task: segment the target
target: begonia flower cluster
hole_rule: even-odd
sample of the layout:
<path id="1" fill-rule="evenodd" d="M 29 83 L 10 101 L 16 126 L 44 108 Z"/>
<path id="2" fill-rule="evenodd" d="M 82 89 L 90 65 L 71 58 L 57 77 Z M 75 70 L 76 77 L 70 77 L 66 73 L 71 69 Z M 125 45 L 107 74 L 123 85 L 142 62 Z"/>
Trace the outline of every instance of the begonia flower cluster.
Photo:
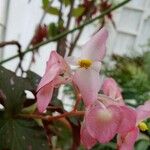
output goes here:
<path id="1" fill-rule="evenodd" d="M 134 144 L 138 137 L 140 130 L 142 131 L 149 130 L 144 120 L 150 117 L 150 101 L 148 101 L 143 105 L 139 106 L 137 109 L 129 107 L 124 101 L 121 93 L 121 89 L 113 78 L 105 78 L 103 81 L 100 72 L 103 58 L 105 57 L 106 49 L 106 44 L 108 36 L 108 31 L 104 28 L 103 28 L 95 34 L 82 48 L 81 57 L 74 57 L 72 56 L 64 59 L 63 57 L 59 55 L 56 51 L 52 51 L 48 60 L 45 73 L 38 86 L 37 91 L 37 105 L 39 112 L 43 113 L 51 101 L 53 95 L 54 89 L 59 87 L 60 85 L 69 83 L 78 88 L 85 106 L 85 113 L 81 128 L 80 134 L 81 142 L 87 149 L 91 149 L 97 142 L 102 143 L 107 143 L 111 141 L 117 135 L 117 150 L 133 150 Z M 76 69 L 72 70 L 70 66 L 75 66 Z"/>

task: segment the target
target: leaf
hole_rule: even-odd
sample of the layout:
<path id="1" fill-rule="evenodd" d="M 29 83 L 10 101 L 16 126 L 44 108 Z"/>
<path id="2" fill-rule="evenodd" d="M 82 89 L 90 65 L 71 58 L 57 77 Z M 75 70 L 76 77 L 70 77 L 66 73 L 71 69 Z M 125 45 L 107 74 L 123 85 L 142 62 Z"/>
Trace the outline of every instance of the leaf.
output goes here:
<path id="1" fill-rule="evenodd" d="M 62 3 L 67 7 L 69 4 L 70 6 L 71 1 L 69 0 L 62 0 Z"/>
<path id="2" fill-rule="evenodd" d="M 31 114 L 31 113 L 35 112 L 36 108 L 37 108 L 36 103 L 35 103 L 31 105 L 22 109 L 22 113 L 24 113 Z"/>
<path id="3" fill-rule="evenodd" d="M 50 23 L 49 28 L 48 26 L 48 31 L 49 37 L 53 37 L 57 35 L 58 33 L 58 28 L 55 23 Z"/>
<path id="4" fill-rule="evenodd" d="M 50 0 L 42 0 L 43 4 L 43 8 L 46 12 L 54 15 L 58 15 L 59 13 L 59 9 L 55 7 L 51 6 L 52 1 Z"/>
<path id="5" fill-rule="evenodd" d="M 53 127 L 52 131 L 54 131 L 56 133 L 57 139 L 56 143 L 57 147 L 58 147 L 64 150 L 70 150 L 70 147 L 72 143 L 72 134 L 71 129 L 67 128 L 69 127 L 65 125 L 62 121 L 58 120 L 54 122 L 53 123 Z"/>
<path id="6" fill-rule="evenodd" d="M 59 15 L 59 12 L 58 8 L 50 6 L 50 7 L 47 8 L 46 11 L 47 12 L 54 15 Z"/>
<path id="7" fill-rule="evenodd" d="M 150 68 L 149 70 L 150 66 L 150 52 L 145 52 L 144 57 L 143 55 L 144 64 L 143 62 L 144 67 L 143 65 L 144 69 L 144 71 L 148 74 L 149 80 L 150 78 Z"/>
<path id="8" fill-rule="evenodd" d="M 135 150 L 149 150 L 150 146 L 150 142 L 146 140 L 140 140 L 136 143 L 135 148 Z"/>
<path id="9" fill-rule="evenodd" d="M 36 121 L 27 120 L 23 120 L 5 119 L 0 118 L 0 149 L 3 150 L 24 150 L 49 150 L 46 137 L 44 130 L 40 127 L 39 128 L 35 122 Z"/>
<path id="10" fill-rule="evenodd" d="M 31 84 L 32 85 L 32 89 L 35 90 L 36 90 L 37 87 L 41 79 L 41 77 L 37 74 L 31 71 L 27 71 L 27 78 Z"/>
<path id="11" fill-rule="evenodd" d="M 1 66 L 0 67 L 0 88 L 5 96 L 7 98 L 4 100 L 4 104 L 5 110 L 7 113 L 12 115 L 13 114 L 19 113 L 21 110 L 24 102 L 26 98 L 25 92 L 23 91 L 32 89 L 32 87 L 30 83 L 29 83 L 27 79 L 16 76 L 15 73 L 12 72 L 8 70 Z"/>
<path id="12" fill-rule="evenodd" d="M 46 8 L 48 6 L 49 2 L 49 0 L 42 0 L 43 6 L 43 8 Z"/>
<path id="13" fill-rule="evenodd" d="M 53 99 L 52 98 L 51 104 L 55 106 L 63 108 L 63 104 L 61 100 L 57 98 Z"/>
<path id="14" fill-rule="evenodd" d="M 81 6 L 77 8 L 74 8 L 72 12 L 72 16 L 77 17 L 81 16 L 83 13 L 85 9 L 83 9 L 85 8 Z"/>
<path id="15" fill-rule="evenodd" d="M 94 146 L 92 150 L 116 150 L 116 143 L 110 142 L 106 144 L 101 144 L 99 143 Z"/>

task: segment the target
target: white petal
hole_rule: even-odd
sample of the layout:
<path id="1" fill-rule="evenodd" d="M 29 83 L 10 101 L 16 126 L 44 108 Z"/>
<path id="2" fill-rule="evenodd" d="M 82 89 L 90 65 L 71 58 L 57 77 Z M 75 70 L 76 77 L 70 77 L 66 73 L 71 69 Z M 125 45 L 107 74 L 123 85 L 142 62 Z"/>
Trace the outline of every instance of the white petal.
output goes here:
<path id="1" fill-rule="evenodd" d="M 91 67 L 93 67 L 91 68 L 98 72 L 100 72 L 101 66 L 101 62 L 99 61 L 95 61 L 96 62 L 93 62 Z"/>

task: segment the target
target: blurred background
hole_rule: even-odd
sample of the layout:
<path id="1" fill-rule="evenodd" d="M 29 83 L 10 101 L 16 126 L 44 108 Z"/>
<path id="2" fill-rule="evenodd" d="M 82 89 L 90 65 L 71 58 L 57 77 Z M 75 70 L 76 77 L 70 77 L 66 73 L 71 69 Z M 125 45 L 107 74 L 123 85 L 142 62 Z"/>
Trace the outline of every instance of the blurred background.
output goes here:
<path id="1" fill-rule="evenodd" d="M 150 24 L 150 0 L 133 0 L 126 5 L 118 9 L 113 12 L 113 20 L 115 24 L 115 28 L 112 24 L 107 18 L 106 24 L 110 32 L 109 35 L 109 39 L 107 47 L 107 53 L 110 54 L 114 53 L 117 54 L 141 54 L 144 50 L 142 46 L 148 43 L 148 40 L 150 36 L 149 28 Z M 23 51 L 27 47 L 31 40 L 35 32 L 36 27 L 40 22 L 47 25 L 51 23 L 56 23 L 58 20 L 57 15 L 48 13 L 44 15 L 43 5 L 42 0 L 23 0 L 19 1 L 11 0 L 1 0 L 0 5 L 0 41 L 6 41 L 17 40 L 21 44 Z M 45 63 L 49 56 L 50 51 L 56 49 L 56 43 L 52 42 L 52 43 L 45 45 L 39 49 L 39 53 L 35 56 L 37 60 L 32 66 L 31 69 L 41 75 L 43 74 L 45 68 L 43 67 Z M 94 23 L 86 27 L 82 34 L 80 40 L 79 38 L 78 45 L 80 46 L 88 40 L 90 36 L 97 30 L 99 25 L 98 22 L 94 22 Z M 7 47 L 1 48 L 0 53 L 0 59 L 4 60 L 9 57 L 17 54 L 16 47 L 11 45 Z M 19 60 L 15 59 L 3 65 L 10 69 L 14 70 Z M 23 66 L 26 69 L 29 64 L 31 58 L 31 54 L 27 54 L 24 59 Z M 60 5 L 59 0 L 53 0 L 53 6 L 59 8 Z M 119 0 L 117 1 L 109 1 L 113 4 L 116 4 L 124 0 Z M 68 7 L 64 8 L 64 13 L 68 13 Z M 80 1 L 77 0 L 75 6 L 76 7 L 79 5 Z M 80 47 L 76 47 L 77 51 L 79 51 Z M 73 20 L 71 26 L 73 28 Z"/>
<path id="2" fill-rule="evenodd" d="M 44 74 L 46 63 L 52 50 L 56 50 L 63 56 L 68 54 L 71 55 L 80 55 L 82 45 L 96 32 L 104 25 L 109 29 L 109 38 L 107 42 L 107 55 L 103 62 L 103 67 L 101 73 L 105 76 L 113 77 L 118 83 L 122 89 L 122 93 L 126 103 L 134 107 L 144 103 L 144 101 L 150 99 L 150 23 L 150 0 L 134 0 L 130 1 L 124 5 L 120 5 L 117 9 L 109 12 L 106 11 L 120 4 L 123 0 L 76 0 L 22 0 L 18 1 L 14 0 L 0 0 L 0 43 L 6 42 L 10 42 L 10 44 L 6 43 L 6 45 L 0 46 L 0 61 L 3 66 L 15 72 L 19 75 L 23 75 L 27 70 L 31 70 L 40 75 Z M 65 37 L 59 38 L 55 41 L 49 42 L 41 46 L 37 45 L 39 44 L 53 38 L 62 33 L 77 27 L 83 24 L 87 21 L 104 13 L 104 15 L 95 21 L 81 28 Z M 143 133 L 135 147 L 136 150 L 150 150 L 150 133 L 148 132 Z M 74 96 L 72 88 L 69 85 L 64 87 L 61 93 L 65 93 L 61 97 L 65 95 L 64 99 L 72 99 L 74 102 Z M 115 149 L 112 141 L 109 145 L 98 145 L 93 148 L 93 150 L 104 149 L 106 150 Z M 20 56 L 5 62 L 9 58 L 16 55 Z M 34 48 L 34 51 L 31 51 L 24 54 L 27 50 Z M 64 145 L 59 143 L 62 147 L 66 146 L 64 141 Z M 150 128 L 150 122 L 148 121 L 149 126 Z"/>

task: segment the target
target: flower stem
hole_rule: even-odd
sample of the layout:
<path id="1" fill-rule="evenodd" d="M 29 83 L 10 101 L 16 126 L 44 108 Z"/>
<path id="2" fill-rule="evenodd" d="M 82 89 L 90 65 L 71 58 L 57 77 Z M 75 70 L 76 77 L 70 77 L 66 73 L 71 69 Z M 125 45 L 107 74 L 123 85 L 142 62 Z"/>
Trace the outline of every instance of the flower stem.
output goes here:
<path id="1" fill-rule="evenodd" d="M 37 114 L 19 114 L 19 118 L 20 117 L 28 119 L 40 119 L 46 121 L 50 121 L 58 119 L 65 117 L 74 116 L 83 116 L 84 115 L 84 111 L 72 111 L 70 112 L 66 112 L 62 114 L 55 116 L 47 115 L 45 116 Z"/>

